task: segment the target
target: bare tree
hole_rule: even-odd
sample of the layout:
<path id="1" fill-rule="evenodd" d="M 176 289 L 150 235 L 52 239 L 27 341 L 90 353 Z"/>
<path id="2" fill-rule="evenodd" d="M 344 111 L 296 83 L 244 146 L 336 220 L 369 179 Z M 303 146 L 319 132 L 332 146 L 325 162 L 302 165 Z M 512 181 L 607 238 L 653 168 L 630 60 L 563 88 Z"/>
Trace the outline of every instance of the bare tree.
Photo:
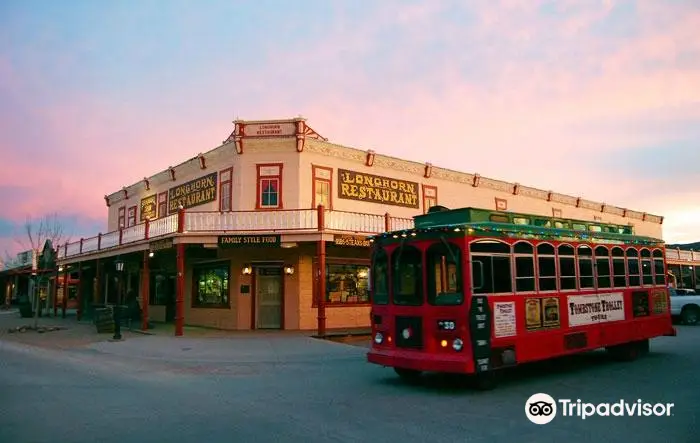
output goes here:
<path id="1" fill-rule="evenodd" d="M 57 214 L 53 213 L 45 216 L 36 220 L 28 216 L 24 226 L 26 238 L 22 239 L 18 239 L 18 243 L 22 246 L 24 250 L 42 250 L 46 241 L 50 240 L 54 248 L 68 238 L 66 235 L 64 227 Z"/>
<path id="2" fill-rule="evenodd" d="M 56 213 L 52 213 L 44 216 L 38 219 L 33 219 L 28 216 L 24 226 L 24 233 L 26 237 L 17 239 L 17 242 L 22 246 L 23 250 L 30 250 L 35 254 L 40 254 L 43 250 L 44 246 L 47 241 L 51 242 L 52 248 L 56 248 L 62 243 L 69 241 L 69 237 L 66 235 L 64 226 Z M 34 280 L 33 290 L 34 294 L 33 298 L 34 302 L 34 327 L 38 327 L 38 314 L 41 307 L 40 292 L 38 286 L 41 284 L 42 276 Z M 45 300 L 49 301 L 48 293 Z M 45 307 L 49 309 L 48 302 Z M 55 284 L 59 284 L 56 280 Z"/>

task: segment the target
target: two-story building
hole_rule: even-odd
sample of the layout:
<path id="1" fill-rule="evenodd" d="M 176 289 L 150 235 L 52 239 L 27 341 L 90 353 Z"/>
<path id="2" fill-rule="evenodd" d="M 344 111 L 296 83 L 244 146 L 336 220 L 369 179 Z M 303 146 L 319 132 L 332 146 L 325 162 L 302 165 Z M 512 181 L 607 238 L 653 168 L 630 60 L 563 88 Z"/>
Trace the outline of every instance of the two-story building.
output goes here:
<path id="1" fill-rule="evenodd" d="M 108 213 L 107 232 L 59 247 L 59 262 L 81 282 L 78 291 L 81 311 L 100 304 L 113 303 L 121 287 L 128 301 L 139 300 L 145 320 L 174 321 L 179 335 L 185 323 L 227 329 L 299 329 L 364 327 L 369 325 L 368 279 L 370 259 L 368 235 L 413 227 L 413 217 L 438 204 L 452 208 L 468 206 L 635 226 L 636 234 L 662 238 L 662 217 L 562 194 L 406 160 L 332 143 L 312 129 L 303 118 L 268 121 L 236 121 L 233 133 L 219 147 L 144 178 L 104 197 Z M 115 262 L 124 262 L 124 271 L 116 271 Z"/>

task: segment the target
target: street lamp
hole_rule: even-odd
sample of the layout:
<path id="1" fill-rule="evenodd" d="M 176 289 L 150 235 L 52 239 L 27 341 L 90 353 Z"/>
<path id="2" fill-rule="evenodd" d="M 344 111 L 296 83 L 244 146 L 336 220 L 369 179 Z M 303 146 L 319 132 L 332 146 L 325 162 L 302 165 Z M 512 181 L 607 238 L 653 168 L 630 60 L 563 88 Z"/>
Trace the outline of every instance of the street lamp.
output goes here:
<path id="1" fill-rule="evenodd" d="M 118 276 L 118 283 L 116 304 L 113 311 L 114 319 L 114 333 L 113 340 L 120 340 L 122 339 L 120 327 L 120 310 L 122 278 L 122 273 L 124 269 L 124 262 L 118 258 L 115 262 L 115 268 L 117 272 Z"/>

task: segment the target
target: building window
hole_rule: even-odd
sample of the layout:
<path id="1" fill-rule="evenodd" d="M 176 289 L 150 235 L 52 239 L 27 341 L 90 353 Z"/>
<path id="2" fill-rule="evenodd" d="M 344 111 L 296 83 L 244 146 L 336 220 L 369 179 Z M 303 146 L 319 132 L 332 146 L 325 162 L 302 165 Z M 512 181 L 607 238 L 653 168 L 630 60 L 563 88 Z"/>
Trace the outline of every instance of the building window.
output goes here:
<path id="1" fill-rule="evenodd" d="M 326 304 L 335 305 L 347 305 L 366 304 L 370 303 L 369 292 L 369 266 L 366 262 L 362 263 L 347 263 L 347 260 L 337 259 L 337 263 L 331 258 L 332 262 L 326 264 L 326 291 L 325 298 Z M 318 263 L 314 267 L 318 270 Z M 314 292 L 318 294 L 318 287 Z M 318 301 L 318 295 L 314 299 Z"/>
<path id="2" fill-rule="evenodd" d="M 219 262 L 221 263 L 195 266 L 193 269 L 193 307 L 206 308 L 229 308 L 230 266 L 229 262 Z"/>
<path id="3" fill-rule="evenodd" d="M 118 229 L 122 229 L 122 228 L 126 227 L 126 208 L 123 206 L 118 209 Z"/>
<path id="4" fill-rule="evenodd" d="M 136 225 L 137 210 L 137 206 L 132 206 L 128 208 L 127 227 L 130 227 Z"/>
<path id="5" fill-rule="evenodd" d="M 167 216 L 167 192 L 163 192 L 159 194 L 158 195 L 158 202 L 157 217 L 159 218 Z"/>
<path id="6" fill-rule="evenodd" d="M 229 168 L 219 172 L 220 180 L 219 190 L 220 200 L 220 211 L 231 211 L 232 207 L 232 174 L 233 168 Z"/>
<path id="7" fill-rule="evenodd" d="M 321 205 L 328 209 L 332 209 L 332 178 L 333 170 L 329 168 L 317 166 L 312 166 L 312 172 L 313 180 L 312 184 L 313 200 L 313 207 L 315 208 Z"/>
<path id="8" fill-rule="evenodd" d="M 257 209 L 280 209 L 283 207 L 282 202 L 282 164 L 258 164 L 257 169 Z"/>
<path id="9" fill-rule="evenodd" d="M 423 203 L 424 213 L 427 213 L 430 208 L 438 205 L 438 198 L 437 187 L 426 185 L 422 185 L 423 197 Z"/>

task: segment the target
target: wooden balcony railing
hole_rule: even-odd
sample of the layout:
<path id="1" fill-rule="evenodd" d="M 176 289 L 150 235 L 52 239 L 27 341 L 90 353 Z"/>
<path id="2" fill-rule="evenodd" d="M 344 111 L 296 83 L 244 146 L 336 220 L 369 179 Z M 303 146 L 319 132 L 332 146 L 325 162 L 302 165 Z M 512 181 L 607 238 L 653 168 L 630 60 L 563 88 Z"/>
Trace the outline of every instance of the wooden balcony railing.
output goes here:
<path id="1" fill-rule="evenodd" d="M 58 258 L 62 259 L 114 248 L 125 245 L 178 233 L 262 232 L 311 232 L 320 230 L 368 235 L 413 228 L 413 219 L 394 217 L 387 213 L 383 215 L 331 210 L 319 208 L 312 209 L 261 211 L 213 212 L 180 211 L 176 214 L 73 242 L 62 245 L 58 248 Z M 666 260 L 700 262 L 700 252 L 666 249 Z M 324 224 L 319 228 L 319 221 Z"/>
<path id="2" fill-rule="evenodd" d="M 323 221 L 322 230 L 333 232 L 342 232 L 369 235 L 385 232 L 389 230 L 410 229 L 413 225 L 413 219 L 393 217 L 389 213 L 382 215 L 320 209 L 310 209 L 263 211 L 209 212 L 186 211 L 182 210 L 175 214 L 159 219 L 142 223 L 103 234 L 62 245 L 58 249 L 58 258 L 63 259 L 118 247 L 163 236 L 179 233 L 261 232 L 311 232 L 320 230 L 319 220 Z M 321 217 L 320 210 L 324 211 Z"/>

